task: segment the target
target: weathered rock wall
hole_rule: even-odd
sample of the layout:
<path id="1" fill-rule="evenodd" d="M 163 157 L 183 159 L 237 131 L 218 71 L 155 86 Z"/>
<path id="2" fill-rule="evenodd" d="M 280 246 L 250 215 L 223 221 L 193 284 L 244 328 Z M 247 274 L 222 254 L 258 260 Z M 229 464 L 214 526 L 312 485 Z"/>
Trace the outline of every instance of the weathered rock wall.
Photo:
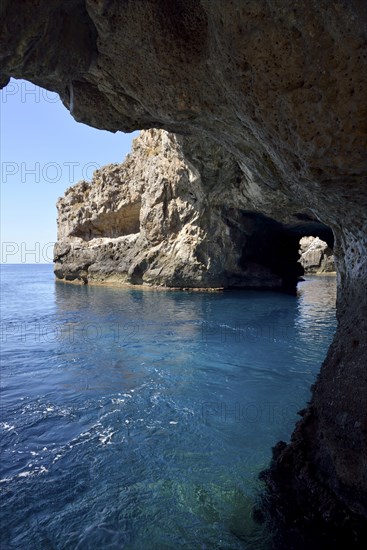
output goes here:
<path id="1" fill-rule="evenodd" d="M 328 273 L 335 272 L 335 264 L 332 250 L 326 242 L 317 237 L 303 237 L 300 241 L 300 262 L 306 273 Z"/>
<path id="2" fill-rule="evenodd" d="M 298 235 L 292 231 L 292 224 L 299 223 L 288 200 L 287 209 L 281 212 L 274 208 L 278 221 L 255 212 L 250 193 L 246 193 L 242 173 L 236 161 L 217 144 L 206 140 L 204 147 L 201 141 L 168 133 L 163 130 L 147 130 L 134 140 L 132 151 L 124 163 L 106 166 L 95 173 L 91 183 L 81 182 L 70 188 L 58 202 L 58 242 L 55 248 L 55 273 L 58 278 L 69 281 L 122 283 L 197 288 L 219 287 L 274 288 L 295 288 L 298 276 L 304 272 L 298 264 Z M 309 225 L 303 221 L 303 227 L 318 225 L 310 219 Z"/>
<path id="3" fill-rule="evenodd" d="M 351 540 L 357 539 L 367 519 L 367 398 L 366 362 L 367 352 L 367 154 L 366 80 L 367 76 L 367 4 L 360 0 L 259 1 L 245 0 L 127 0 L 123 2 L 96 0 L 53 1 L 4 0 L 0 7 L 2 23 L 0 34 L 0 83 L 5 84 L 10 76 L 24 78 L 59 93 L 76 119 L 97 127 L 114 131 L 158 127 L 175 132 L 210 136 L 234 155 L 243 172 L 244 187 L 267 215 L 272 202 L 265 199 L 273 193 L 310 210 L 335 232 L 334 252 L 338 273 L 338 330 L 314 389 L 312 401 L 296 430 L 291 443 L 278 454 L 270 476 L 277 490 L 304 521 L 314 521 L 315 515 L 336 528 L 342 524 L 335 509 L 343 509 L 343 523 Z"/>

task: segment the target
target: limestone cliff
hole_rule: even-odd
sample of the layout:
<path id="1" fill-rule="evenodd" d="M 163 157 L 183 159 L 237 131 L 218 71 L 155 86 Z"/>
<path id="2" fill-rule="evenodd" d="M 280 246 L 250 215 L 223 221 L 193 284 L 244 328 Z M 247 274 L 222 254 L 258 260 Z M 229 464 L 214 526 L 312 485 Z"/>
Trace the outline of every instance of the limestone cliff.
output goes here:
<path id="1" fill-rule="evenodd" d="M 64 197 L 58 201 L 58 241 L 55 247 L 55 273 L 58 278 L 70 281 L 143 284 L 182 288 L 235 287 L 260 288 L 294 288 L 298 277 L 304 272 L 297 262 L 299 234 L 322 231 L 323 225 L 302 214 L 307 220 L 300 226 L 296 206 L 289 203 L 284 207 L 285 201 L 275 197 L 271 210 L 277 221 L 255 211 L 258 205 L 250 186 L 246 186 L 238 162 L 218 145 L 207 140 L 204 145 L 198 140 L 169 133 L 163 130 L 147 130 L 134 140 L 132 151 L 123 164 L 109 165 L 97 171 L 90 184 L 83 181 L 67 190 Z"/>
<path id="2" fill-rule="evenodd" d="M 73 0 L 66 2 L 59 0 L 3 0 L 0 6 L 0 85 L 5 85 L 10 77 L 23 78 L 58 93 L 76 120 L 113 131 L 158 127 L 203 138 L 209 137 L 234 155 L 241 168 L 244 193 L 250 189 L 255 203 L 264 207 L 263 213 L 269 215 L 269 207 L 290 203 L 306 208 L 333 230 L 335 238 L 334 254 L 338 276 L 338 329 L 314 388 L 312 398 L 288 444 L 278 445 L 267 481 L 275 511 L 276 525 L 283 516 L 290 525 L 304 524 L 327 536 L 328 545 L 346 535 L 346 547 L 365 542 L 367 517 L 367 287 L 367 137 L 366 96 L 367 74 L 367 6 L 364 0 L 294 0 L 272 0 L 139 0 Z"/>
<path id="3" fill-rule="evenodd" d="M 326 242 L 317 237 L 303 237 L 300 241 L 300 262 L 306 273 L 326 273 L 335 272 L 335 266 L 333 254 L 331 249 Z"/>

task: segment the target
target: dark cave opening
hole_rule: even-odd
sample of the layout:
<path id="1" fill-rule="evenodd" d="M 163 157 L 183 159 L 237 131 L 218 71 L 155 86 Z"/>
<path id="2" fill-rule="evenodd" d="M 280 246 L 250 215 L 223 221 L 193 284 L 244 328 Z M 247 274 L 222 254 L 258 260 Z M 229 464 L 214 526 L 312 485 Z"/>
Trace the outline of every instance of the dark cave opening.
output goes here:
<path id="1" fill-rule="evenodd" d="M 225 220 L 231 232 L 231 236 L 239 253 L 238 266 L 241 272 L 240 276 L 229 276 L 229 287 L 236 288 L 254 287 L 250 280 L 256 278 L 262 288 L 274 289 L 287 292 L 295 292 L 298 282 L 307 270 L 301 260 L 300 240 L 305 237 L 316 238 L 317 242 L 326 243 L 325 247 L 332 257 L 334 238 L 332 230 L 324 224 L 304 214 L 297 214 L 293 216 L 294 221 L 285 224 L 257 212 L 233 209 L 229 209 L 226 213 Z M 313 256 L 319 257 L 319 249 L 316 254 L 312 252 Z M 333 267 L 333 259 L 330 263 Z"/>

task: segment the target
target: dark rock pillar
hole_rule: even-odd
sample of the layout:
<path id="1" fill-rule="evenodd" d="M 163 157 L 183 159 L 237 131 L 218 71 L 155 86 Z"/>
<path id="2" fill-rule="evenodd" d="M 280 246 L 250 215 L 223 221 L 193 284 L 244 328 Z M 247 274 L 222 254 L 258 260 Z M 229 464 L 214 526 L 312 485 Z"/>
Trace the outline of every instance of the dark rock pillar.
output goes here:
<path id="1" fill-rule="evenodd" d="M 324 533 L 329 541 L 344 542 L 359 548 L 367 533 L 367 373 L 366 365 L 367 349 L 367 279 L 366 232 L 362 228 L 358 231 L 344 228 L 342 233 L 336 233 L 336 260 L 338 271 L 338 326 L 334 339 L 313 390 L 313 395 L 310 405 L 301 413 L 302 419 L 296 427 L 289 445 L 280 442 L 275 448 L 272 468 L 263 474 L 270 490 L 272 511 L 276 510 L 278 524 L 280 509 L 288 532 L 298 537 L 300 524 L 311 532 L 317 541 Z"/>

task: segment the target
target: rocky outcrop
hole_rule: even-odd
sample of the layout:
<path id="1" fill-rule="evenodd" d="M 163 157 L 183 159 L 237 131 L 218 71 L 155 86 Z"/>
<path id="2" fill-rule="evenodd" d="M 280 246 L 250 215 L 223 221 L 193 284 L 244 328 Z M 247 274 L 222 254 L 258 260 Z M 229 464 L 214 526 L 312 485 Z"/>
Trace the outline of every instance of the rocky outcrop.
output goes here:
<path id="1" fill-rule="evenodd" d="M 303 237 L 300 241 L 300 262 L 306 273 L 330 273 L 335 272 L 335 264 L 332 250 L 326 242 L 317 237 Z"/>
<path id="2" fill-rule="evenodd" d="M 143 131 L 134 141 L 132 151 L 123 164 L 110 165 L 96 171 L 90 184 L 84 181 L 67 190 L 64 197 L 58 201 L 58 241 L 55 247 L 55 273 L 58 278 L 70 281 L 141 284 L 183 288 L 295 288 L 297 278 L 304 272 L 298 264 L 299 214 L 292 215 L 291 205 L 285 213 L 273 209 L 278 221 L 255 212 L 250 188 L 245 192 L 242 174 L 237 162 L 217 144 L 206 142 L 204 147 L 197 139 L 173 135 L 163 130 Z M 322 231 L 323 225 L 304 215 L 302 231 Z"/>
<path id="3" fill-rule="evenodd" d="M 26 79 L 58 93 L 77 120 L 112 131 L 155 127 L 201 137 L 204 146 L 207 135 L 232 154 L 243 171 L 242 188 L 267 215 L 290 204 L 307 209 L 333 230 L 335 238 L 334 254 L 338 275 L 338 330 L 313 391 L 312 399 L 288 445 L 279 447 L 268 480 L 277 507 L 287 503 L 290 521 L 318 522 L 349 533 L 349 541 L 358 540 L 367 519 L 367 366 L 367 186 L 367 137 L 365 92 L 367 75 L 367 4 L 360 0 L 259 1 L 165 0 L 132 1 L 102 0 L 46 1 L 6 0 L 1 3 L 0 60 L 0 84 L 5 85 L 10 76 Z"/>
<path id="4" fill-rule="evenodd" d="M 107 166 L 96 172 L 90 185 L 84 181 L 69 189 L 58 203 L 58 242 L 55 248 L 55 273 L 60 278 L 89 282 L 105 282 L 159 285 L 173 287 L 209 287 L 226 286 L 240 277 L 241 269 L 237 265 L 241 252 L 240 242 L 231 241 L 229 225 L 223 222 L 222 201 L 218 200 L 217 190 L 213 188 L 219 176 L 219 164 L 226 164 L 226 177 L 232 174 L 230 185 L 241 174 L 238 165 L 231 159 L 227 162 L 220 147 L 213 145 L 211 163 L 206 169 L 214 173 L 203 179 L 197 170 L 186 163 L 177 137 L 162 130 L 147 130 L 135 139 L 132 151 L 123 164 Z M 270 285 L 275 283 L 276 276 L 269 271 L 267 275 Z M 241 224 L 233 214 L 233 224 Z"/>

